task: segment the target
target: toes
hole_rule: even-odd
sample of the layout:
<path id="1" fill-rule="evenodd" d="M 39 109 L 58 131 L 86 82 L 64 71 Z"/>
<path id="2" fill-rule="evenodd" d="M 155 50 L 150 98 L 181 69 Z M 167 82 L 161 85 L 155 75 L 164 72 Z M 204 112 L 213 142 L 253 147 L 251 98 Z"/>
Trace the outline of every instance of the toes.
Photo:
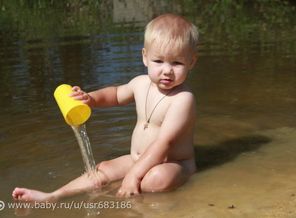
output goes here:
<path id="1" fill-rule="evenodd" d="M 12 193 L 12 197 L 16 200 L 26 200 L 26 197 L 24 195 L 26 194 L 27 190 L 23 188 L 17 188 L 19 187 L 15 188 L 13 192 Z"/>
<path id="2" fill-rule="evenodd" d="M 13 190 L 12 195 L 15 199 L 19 194 L 19 188 L 17 187 Z"/>

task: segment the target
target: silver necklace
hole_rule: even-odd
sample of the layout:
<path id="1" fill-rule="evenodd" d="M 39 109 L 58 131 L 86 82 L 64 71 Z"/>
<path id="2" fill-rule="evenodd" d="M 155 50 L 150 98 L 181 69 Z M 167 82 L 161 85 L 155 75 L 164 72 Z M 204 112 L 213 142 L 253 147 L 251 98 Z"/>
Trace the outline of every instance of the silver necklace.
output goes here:
<path id="1" fill-rule="evenodd" d="M 152 110 L 149 117 L 148 118 L 147 120 L 147 105 L 148 97 L 150 90 L 150 89 L 152 82 L 150 82 L 147 92 L 146 96 L 145 105 L 145 115 L 146 123 L 144 125 L 144 131 L 147 127 L 148 128 L 151 118 L 155 110 L 161 101 L 166 97 L 172 92 L 172 90 L 168 91 L 165 95 L 160 98 L 160 99 L 156 104 Z"/>

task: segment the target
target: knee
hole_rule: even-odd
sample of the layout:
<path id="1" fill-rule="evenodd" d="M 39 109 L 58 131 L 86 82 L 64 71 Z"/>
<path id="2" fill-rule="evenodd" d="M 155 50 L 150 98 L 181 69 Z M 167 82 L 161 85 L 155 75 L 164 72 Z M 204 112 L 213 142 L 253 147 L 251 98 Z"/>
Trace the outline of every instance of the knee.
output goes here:
<path id="1" fill-rule="evenodd" d="M 105 171 L 103 170 L 106 169 L 110 166 L 109 161 L 103 161 L 101 162 L 96 165 L 96 169 L 99 170 Z"/>
<path id="2" fill-rule="evenodd" d="M 110 167 L 110 161 L 103 161 L 99 163 L 96 166 L 96 170 L 98 174 L 101 181 L 100 180 L 101 184 L 101 185 L 105 185 L 109 182 L 109 178 L 106 173 Z"/>
<path id="3" fill-rule="evenodd" d="M 173 183 L 167 176 L 165 171 L 160 169 L 153 169 L 149 171 L 143 179 L 141 183 L 141 190 L 144 192 L 161 192 L 168 191 L 172 189 L 173 189 Z"/>

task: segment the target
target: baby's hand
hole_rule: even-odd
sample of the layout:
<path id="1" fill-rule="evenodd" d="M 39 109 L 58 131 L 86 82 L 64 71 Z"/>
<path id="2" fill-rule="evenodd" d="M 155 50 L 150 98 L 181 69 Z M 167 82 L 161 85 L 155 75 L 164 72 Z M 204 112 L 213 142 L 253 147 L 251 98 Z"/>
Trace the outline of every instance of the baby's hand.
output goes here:
<path id="1" fill-rule="evenodd" d="M 140 181 L 134 176 L 130 174 L 127 174 L 123 180 L 122 184 L 120 188 L 117 193 L 117 197 L 131 197 L 135 195 L 139 195 L 140 193 Z"/>
<path id="2" fill-rule="evenodd" d="M 79 100 L 88 105 L 91 106 L 91 101 L 92 99 L 90 95 L 82 90 L 81 89 L 79 86 L 75 86 L 72 88 L 72 92 L 69 96 L 75 99 L 75 100 Z"/>

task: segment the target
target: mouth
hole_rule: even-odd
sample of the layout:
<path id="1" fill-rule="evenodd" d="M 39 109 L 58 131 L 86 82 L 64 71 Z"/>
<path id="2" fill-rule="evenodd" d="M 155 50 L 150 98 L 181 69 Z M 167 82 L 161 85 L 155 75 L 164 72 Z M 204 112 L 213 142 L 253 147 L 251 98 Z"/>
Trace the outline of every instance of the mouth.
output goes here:
<path id="1" fill-rule="evenodd" d="M 173 80 L 169 79 L 161 79 L 160 82 L 161 83 L 166 85 L 171 83 Z"/>

